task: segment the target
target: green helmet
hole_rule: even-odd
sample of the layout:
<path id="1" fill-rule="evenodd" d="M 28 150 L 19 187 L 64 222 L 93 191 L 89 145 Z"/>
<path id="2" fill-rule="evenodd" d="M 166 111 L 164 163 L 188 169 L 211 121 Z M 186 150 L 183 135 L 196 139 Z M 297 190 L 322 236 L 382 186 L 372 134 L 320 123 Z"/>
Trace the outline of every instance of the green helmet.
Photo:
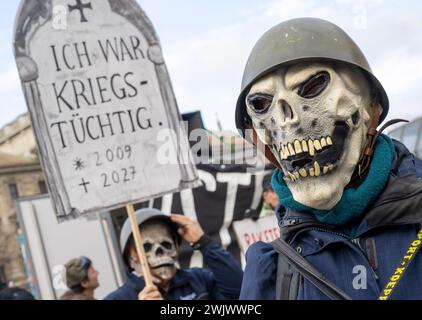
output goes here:
<path id="1" fill-rule="evenodd" d="M 365 57 L 360 49 L 352 39 L 340 28 L 334 24 L 324 20 L 315 18 L 298 18 L 281 23 L 269 30 L 258 40 L 249 57 L 243 76 L 241 92 L 237 102 L 235 119 L 237 128 L 245 135 L 244 131 L 247 124 L 251 124 L 251 120 L 246 111 L 245 99 L 253 83 L 260 78 L 283 65 L 293 64 L 301 62 L 324 61 L 333 61 L 345 63 L 359 67 L 368 77 L 383 109 L 379 123 L 383 121 L 387 115 L 389 108 L 389 102 L 387 94 L 379 81 L 374 75 Z"/>

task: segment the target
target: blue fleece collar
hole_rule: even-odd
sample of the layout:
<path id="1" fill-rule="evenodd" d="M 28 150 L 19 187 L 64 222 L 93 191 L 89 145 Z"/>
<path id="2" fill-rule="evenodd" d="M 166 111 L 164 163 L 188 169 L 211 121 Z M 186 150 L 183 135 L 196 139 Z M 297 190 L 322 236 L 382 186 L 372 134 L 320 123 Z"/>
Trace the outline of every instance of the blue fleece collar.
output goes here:
<path id="1" fill-rule="evenodd" d="M 356 189 L 350 188 L 344 191 L 342 198 L 332 210 L 318 210 L 304 205 L 294 200 L 292 194 L 283 178 L 284 176 L 282 170 L 276 170 L 273 175 L 272 180 L 273 187 L 279 198 L 280 204 L 289 209 L 301 212 L 306 212 L 313 213 L 318 221 L 327 224 L 338 226 L 344 225 L 360 217 L 368 206 L 374 202 L 378 196 L 384 189 L 388 181 L 392 164 L 395 154 L 393 143 L 389 137 L 385 135 L 380 135 L 376 142 L 374 156 L 370 165 L 368 175 L 361 185 Z"/>

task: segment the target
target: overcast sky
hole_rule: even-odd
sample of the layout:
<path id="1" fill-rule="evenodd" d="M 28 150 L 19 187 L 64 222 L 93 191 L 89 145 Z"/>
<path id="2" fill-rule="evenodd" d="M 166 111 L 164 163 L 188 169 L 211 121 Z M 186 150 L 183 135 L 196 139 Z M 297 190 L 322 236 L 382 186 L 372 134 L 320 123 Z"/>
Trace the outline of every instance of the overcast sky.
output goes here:
<path id="1" fill-rule="evenodd" d="M 201 109 L 207 128 L 216 129 L 216 115 L 217 113 L 225 129 L 234 129 L 234 111 L 244 66 L 254 44 L 265 31 L 274 25 L 288 19 L 307 16 L 317 17 L 329 20 L 337 24 L 352 36 L 367 56 L 374 72 L 386 89 L 391 101 L 390 117 L 401 117 L 412 119 L 422 115 L 422 0 L 373 0 L 369 1 L 353 0 L 173 0 L 138 0 L 155 26 L 160 38 L 180 109 L 183 112 Z M 12 52 L 12 39 L 14 19 L 19 4 L 19 0 L 2 0 L 0 4 L 0 100 L 1 106 L 0 127 L 27 111 L 21 90 Z"/>

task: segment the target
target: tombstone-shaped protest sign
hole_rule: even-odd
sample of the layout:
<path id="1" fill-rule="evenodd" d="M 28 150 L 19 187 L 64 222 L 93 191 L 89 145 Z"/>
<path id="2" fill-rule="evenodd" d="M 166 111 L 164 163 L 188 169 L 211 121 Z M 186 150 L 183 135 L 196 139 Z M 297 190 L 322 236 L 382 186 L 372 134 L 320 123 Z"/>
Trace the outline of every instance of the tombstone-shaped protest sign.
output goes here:
<path id="1" fill-rule="evenodd" d="M 199 184 L 186 136 L 180 128 L 180 117 L 169 77 L 157 36 L 150 22 L 135 0 L 23 0 L 17 16 L 14 45 L 16 60 L 39 148 L 40 158 L 59 220 L 71 219 L 98 210 L 107 210 L 135 202 L 194 187 Z"/>

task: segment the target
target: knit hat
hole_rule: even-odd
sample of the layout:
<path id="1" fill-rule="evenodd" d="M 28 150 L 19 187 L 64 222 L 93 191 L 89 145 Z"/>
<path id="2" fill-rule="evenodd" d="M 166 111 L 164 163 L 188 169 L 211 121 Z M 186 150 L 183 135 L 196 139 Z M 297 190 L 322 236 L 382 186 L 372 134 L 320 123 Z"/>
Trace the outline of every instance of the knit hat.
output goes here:
<path id="1" fill-rule="evenodd" d="M 65 266 L 66 272 L 66 284 L 70 290 L 71 289 L 78 287 L 84 279 L 86 279 L 88 275 L 88 270 L 92 263 L 90 259 L 86 257 L 82 256 L 82 257 L 70 260 Z"/>

